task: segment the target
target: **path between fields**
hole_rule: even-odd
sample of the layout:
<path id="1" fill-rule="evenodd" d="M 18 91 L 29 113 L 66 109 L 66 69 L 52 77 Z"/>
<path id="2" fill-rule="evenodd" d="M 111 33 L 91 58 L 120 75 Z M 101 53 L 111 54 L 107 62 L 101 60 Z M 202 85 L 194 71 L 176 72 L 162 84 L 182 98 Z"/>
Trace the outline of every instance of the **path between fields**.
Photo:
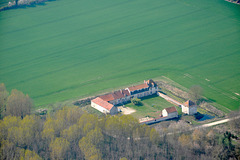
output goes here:
<path id="1" fill-rule="evenodd" d="M 158 95 L 168 101 L 174 104 L 179 106 L 183 104 L 181 103 L 166 95 L 159 92 L 158 91 Z"/>

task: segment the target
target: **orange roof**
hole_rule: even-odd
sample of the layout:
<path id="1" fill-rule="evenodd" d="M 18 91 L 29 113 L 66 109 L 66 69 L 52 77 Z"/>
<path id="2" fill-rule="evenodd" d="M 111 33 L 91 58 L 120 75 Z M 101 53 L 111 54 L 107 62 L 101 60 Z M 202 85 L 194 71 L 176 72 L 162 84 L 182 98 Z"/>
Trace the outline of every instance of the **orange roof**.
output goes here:
<path id="1" fill-rule="evenodd" d="M 91 101 L 106 109 L 110 111 L 112 109 L 113 105 L 109 103 L 98 97 L 94 99 Z"/>
<path id="2" fill-rule="evenodd" d="M 172 107 L 166 108 L 164 109 L 168 112 L 166 113 L 170 113 L 177 112 L 176 108 L 174 106 Z"/>
<path id="3" fill-rule="evenodd" d="M 148 84 L 144 83 L 136 86 L 129 87 L 127 88 L 131 91 L 139 90 L 144 88 L 148 88 L 149 87 Z"/>
<path id="4" fill-rule="evenodd" d="M 112 94 L 113 93 L 107 94 L 99 97 L 105 101 L 110 101 L 114 100 L 114 98 Z"/>
<path id="5" fill-rule="evenodd" d="M 130 94 L 128 90 L 122 90 L 122 92 L 125 96 L 129 96 Z"/>
<path id="6" fill-rule="evenodd" d="M 116 91 L 112 93 L 110 93 L 99 97 L 105 101 L 112 101 L 113 100 L 122 98 L 126 96 L 129 96 L 131 94 L 126 90 L 118 90 L 120 91 Z"/>
<path id="7" fill-rule="evenodd" d="M 186 101 L 183 105 L 186 107 L 191 107 L 195 105 L 195 103 L 190 100 Z"/>

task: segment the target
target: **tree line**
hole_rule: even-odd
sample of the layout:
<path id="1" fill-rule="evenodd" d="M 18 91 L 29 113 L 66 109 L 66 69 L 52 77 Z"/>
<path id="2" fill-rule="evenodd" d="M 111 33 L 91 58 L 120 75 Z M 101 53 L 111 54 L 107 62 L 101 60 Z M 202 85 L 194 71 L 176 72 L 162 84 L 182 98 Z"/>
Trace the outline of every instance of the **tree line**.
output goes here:
<path id="1" fill-rule="evenodd" d="M 28 109 L 26 114 L 22 114 L 25 110 L 20 109 L 23 112 L 8 112 L 8 107 L 13 105 L 16 110 L 16 105 L 21 108 L 25 104 L 29 106 L 29 101 L 21 99 L 28 99 L 28 95 L 16 94 L 14 90 L 9 95 L 5 87 L 1 87 L 0 95 L 1 105 L 6 107 L 4 115 L 0 121 L 0 159 L 84 159 L 88 160 L 115 159 L 157 159 L 235 159 L 240 159 L 240 147 L 238 139 L 239 131 L 239 121 L 237 120 L 230 124 L 231 132 L 226 129 L 219 130 L 217 129 L 211 129 L 188 131 L 189 125 L 183 121 L 175 122 L 170 122 L 160 123 L 158 127 L 143 125 L 139 124 L 138 120 L 129 115 L 117 115 L 115 116 L 103 115 L 99 117 L 93 114 L 89 114 L 78 107 L 65 107 L 53 113 L 49 114 L 45 118 L 32 114 L 31 115 Z M 16 95 L 21 95 L 12 102 L 11 96 L 16 97 Z M 183 131 L 182 133 L 176 132 L 180 130 Z"/>

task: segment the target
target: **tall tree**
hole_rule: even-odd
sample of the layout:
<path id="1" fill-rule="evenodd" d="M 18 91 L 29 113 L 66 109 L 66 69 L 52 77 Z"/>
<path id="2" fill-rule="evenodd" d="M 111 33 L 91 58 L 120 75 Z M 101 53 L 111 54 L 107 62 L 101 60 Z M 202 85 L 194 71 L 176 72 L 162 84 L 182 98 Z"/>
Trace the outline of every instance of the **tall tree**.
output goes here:
<path id="1" fill-rule="evenodd" d="M 70 144 L 66 139 L 62 138 L 57 138 L 50 144 L 51 154 L 51 159 L 67 159 L 67 151 L 69 150 L 69 146 Z"/>
<path id="2" fill-rule="evenodd" d="M 189 91 L 189 99 L 196 103 L 197 105 L 197 102 L 201 99 L 203 92 L 202 88 L 199 86 L 192 86 Z"/>
<path id="3" fill-rule="evenodd" d="M 42 158 L 33 151 L 27 150 L 26 149 L 22 155 L 21 154 L 20 160 L 42 160 Z"/>
<path id="4" fill-rule="evenodd" d="M 32 101 L 28 95 L 24 95 L 23 93 L 15 89 L 13 91 L 12 89 L 11 95 L 8 97 L 6 107 L 6 115 L 19 116 L 22 118 L 26 115 L 30 114 L 31 109 L 33 105 Z"/>

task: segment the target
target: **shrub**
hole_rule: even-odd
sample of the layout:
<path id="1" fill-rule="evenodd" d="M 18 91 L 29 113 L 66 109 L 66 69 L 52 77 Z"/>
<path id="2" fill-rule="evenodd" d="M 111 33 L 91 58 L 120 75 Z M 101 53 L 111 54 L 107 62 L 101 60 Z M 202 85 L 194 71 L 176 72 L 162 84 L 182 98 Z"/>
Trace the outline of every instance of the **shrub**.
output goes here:
<path id="1" fill-rule="evenodd" d="M 141 99 L 136 98 L 132 98 L 134 99 L 131 99 L 131 103 L 135 105 L 141 105 Z"/>

